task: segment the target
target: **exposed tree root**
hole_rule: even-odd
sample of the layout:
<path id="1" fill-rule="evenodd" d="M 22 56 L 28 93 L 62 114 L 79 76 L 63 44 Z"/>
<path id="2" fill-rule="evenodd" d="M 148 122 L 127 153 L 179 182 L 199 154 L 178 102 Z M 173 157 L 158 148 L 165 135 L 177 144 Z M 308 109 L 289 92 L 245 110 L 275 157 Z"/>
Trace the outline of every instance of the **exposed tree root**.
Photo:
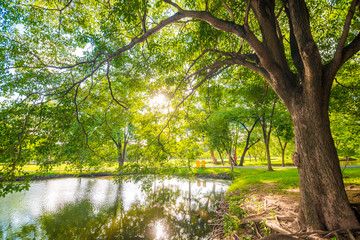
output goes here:
<path id="1" fill-rule="evenodd" d="M 314 231 L 308 232 L 303 230 L 297 218 L 298 207 L 297 200 L 298 194 L 274 195 L 267 193 L 261 193 L 257 189 L 251 193 L 246 194 L 240 208 L 245 210 L 246 214 L 239 216 L 229 212 L 229 205 L 224 199 L 221 203 L 217 212 L 217 219 L 213 224 L 215 229 L 209 239 L 224 239 L 228 240 L 249 239 L 256 240 L 260 239 L 269 240 L 313 239 L 330 239 L 335 237 L 338 240 L 343 239 L 356 240 L 360 240 L 360 227 L 348 229 L 340 229 L 333 231 Z M 224 221 L 224 218 L 231 218 L 233 222 L 237 222 L 238 229 L 229 229 L 229 225 L 228 221 Z"/>
<path id="2" fill-rule="evenodd" d="M 224 225 L 223 223 L 224 217 L 228 212 L 229 206 L 227 202 L 223 199 L 222 200 L 219 205 L 217 212 L 216 210 L 217 216 L 217 217 L 214 223 L 210 224 L 214 226 L 211 236 L 210 235 L 209 239 L 224 239 L 225 235 L 224 229 Z M 231 239 L 241 239 L 240 237 L 236 238 L 238 236 L 233 236 L 235 237 Z"/>

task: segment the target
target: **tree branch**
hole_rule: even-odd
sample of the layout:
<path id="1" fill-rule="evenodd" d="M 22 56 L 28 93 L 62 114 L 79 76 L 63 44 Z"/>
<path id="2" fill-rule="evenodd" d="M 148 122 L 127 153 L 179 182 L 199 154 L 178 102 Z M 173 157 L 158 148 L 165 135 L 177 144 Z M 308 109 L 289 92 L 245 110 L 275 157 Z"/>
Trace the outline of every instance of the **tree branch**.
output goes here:
<path id="1" fill-rule="evenodd" d="M 183 9 L 173 2 L 169 0 L 162 0 L 165 2 L 173 6 L 178 10 L 180 14 L 184 15 L 186 17 L 202 20 L 208 23 L 216 29 L 227 32 L 229 32 L 233 33 L 242 38 L 244 38 L 245 34 L 244 27 L 241 25 L 236 24 L 233 22 L 222 20 L 215 17 L 208 12 L 202 11 L 195 11 L 185 10 Z"/>
<path id="2" fill-rule="evenodd" d="M 295 38 L 304 67 L 305 71 L 304 79 L 306 84 L 305 89 L 314 89 L 318 90 L 321 86 L 321 81 L 319 81 L 322 72 L 318 70 L 322 68 L 321 57 L 318 49 L 312 36 L 308 11 L 306 4 L 304 0 L 295 0 L 293 1 L 289 1 L 288 8 L 289 8 L 290 18 L 292 25 Z"/>
<path id="3" fill-rule="evenodd" d="M 279 37 L 280 28 L 278 30 L 276 24 L 277 20 L 275 14 L 275 1 L 263 0 L 261 1 L 249 1 L 250 6 L 255 15 L 256 18 L 259 24 L 263 40 L 263 45 L 265 45 L 269 55 L 268 57 L 272 62 L 276 64 L 280 67 L 282 71 L 289 75 L 291 71 L 286 59 L 285 52 L 282 41 Z M 248 32 L 251 30 L 247 28 Z"/>
<path id="4" fill-rule="evenodd" d="M 223 71 L 228 68 L 227 64 L 225 61 L 221 63 L 223 64 L 215 64 L 219 67 L 214 68 L 199 82 L 192 88 L 189 94 L 180 101 L 181 102 L 177 104 L 174 110 L 170 115 L 168 118 L 167 122 L 158 135 L 157 139 L 158 138 L 168 126 L 170 122 L 177 112 L 179 108 L 189 97 L 193 95 L 193 94 L 204 82 L 213 77 L 219 74 Z M 222 66 L 226 66 L 221 69 L 220 70 L 218 69 Z"/>
<path id="5" fill-rule="evenodd" d="M 245 28 L 249 29 L 248 21 L 248 17 L 250 9 L 250 6 L 251 0 L 248 0 L 247 3 L 246 11 L 245 13 L 244 20 L 244 24 Z"/>
<path id="6" fill-rule="evenodd" d="M 336 51 L 334 55 L 333 61 L 334 61 L 336 65 L 340 64 L 341 59 L 342 55 L 342 51 L 345 45 L 348 35 L 351 23 L 351 21 L 354 15 L 356 7 L 358 3 L 358 0 L 353 0 L 351 4 L 350 8 L 346 17 L 345 23 L 343 29 L 342 34 L 337 47 Z"/>
<path id="7" fill-rule="evenodd" d="M 125 109 L 128 109 L 128 107 L 122 104 L 115 98 L 112 90 L 110 77 L 109 74 L 110 67 L 110 63 L 108 60 L 107 65 L 106 75 L 109 87 L 110 93 L 112 98 L 117 104 Z"/>
<path id="8" fill-rule="evenodd" d="M 356 36 L 352 42 L 345 47 L 344 48 L 342 52 L 341 65 L 344 64 L 344 63 L 358 52 L 360 51 L 360 31 L 357 36 Z"/>
<path id="9" fill-rule="evenodd" d="M 222 3 L 229 14 L 231 18 L 231 21 L 234 22 L 235 22 L 235 21 L 232 9 L 228 6 L 224 0 L 221 0 Z"/>

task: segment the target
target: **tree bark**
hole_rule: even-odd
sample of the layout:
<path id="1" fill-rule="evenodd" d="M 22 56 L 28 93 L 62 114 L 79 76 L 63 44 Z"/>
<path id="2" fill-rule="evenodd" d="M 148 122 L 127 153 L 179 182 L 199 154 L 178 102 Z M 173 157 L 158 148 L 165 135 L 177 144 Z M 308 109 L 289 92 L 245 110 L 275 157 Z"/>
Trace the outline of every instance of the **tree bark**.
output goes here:
<path id="1" fill-rule="evenodd" d="M 314 230 L 333 230 L 341 228 L 352 228 L 360 225 L 349 203 L 345 190 L 339 162 L 335 146 L 331 135 L 329 117 L 328 118 L 327 104 L 321 104 L 321 101 L 309 101 L 304 104 L 298 105 L 291 112 L 294 123 L 295 133 L 295 147 L 296 151 L 293 156 L 293 160 L 299 171 L 300 193 L 300 219 L 305 225 L 309 231 Z"/>

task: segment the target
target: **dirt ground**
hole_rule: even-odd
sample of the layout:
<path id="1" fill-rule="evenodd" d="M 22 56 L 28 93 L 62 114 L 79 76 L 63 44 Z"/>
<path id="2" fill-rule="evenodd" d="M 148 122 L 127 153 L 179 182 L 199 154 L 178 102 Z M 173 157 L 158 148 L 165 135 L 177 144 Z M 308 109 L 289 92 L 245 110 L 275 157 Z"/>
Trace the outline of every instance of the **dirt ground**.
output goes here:
<path id="1" fill-rule="evenodd" d="M 211 239 L 226 239 L 230 240 L 247 239 L 281 240 L 292 239 L 348 239 L 353 240 L 360 239 L 360 229 L 351 229 L 350 231 L 346 229 L 330 232 L 319 231 L 313 232 L 302 232 L 297 217 L 299 209 L 298 208 L 300 194 L 298 189 L 291 189 L 283 193 L 263 191 L 260 189 L 271 189 L 272 186 L 262 187 L 260 188 L 249 189 L 243 202 L 241 208 L 246 210 L 246 214 L 240 221 L 240 226 L 238 230 L 234 231 L 232 235 L 226 236 L 219 234 L 222 230 L 217 229 L 217 235 L 213 235 Z M 346 187 L 346 191 L 350 202 L 357 212 L 360 213 L 360 186 L 352 185 Z M 220 214 L 226 215 L 229 207 L 225 202 L 219 211 Z M 221 216 L 218 220 L 221 221 Z"/>

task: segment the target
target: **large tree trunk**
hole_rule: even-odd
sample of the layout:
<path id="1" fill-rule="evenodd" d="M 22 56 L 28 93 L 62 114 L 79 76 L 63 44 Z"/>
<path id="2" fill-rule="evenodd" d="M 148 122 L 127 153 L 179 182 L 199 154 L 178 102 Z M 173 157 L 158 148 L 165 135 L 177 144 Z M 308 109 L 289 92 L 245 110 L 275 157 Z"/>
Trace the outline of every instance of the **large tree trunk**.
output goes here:
<path id="1" fill-rule="evenodd" d="M 350 228 L 360 225 L 349 203 L 344 186 L 339 162 L 336 150 L 331 134 L 328 114 L 326 106 L 313 102 L 308 102 L 293 109 L 292 114 L 295 130 L 295 137 L 296 141 L 295 146 L 296 151 L 293 156 L 294 165 L 298 166 L 300 186 L 300 218 L 306 226 L 308 230 L 332 230 L 342 228 Z"/>

